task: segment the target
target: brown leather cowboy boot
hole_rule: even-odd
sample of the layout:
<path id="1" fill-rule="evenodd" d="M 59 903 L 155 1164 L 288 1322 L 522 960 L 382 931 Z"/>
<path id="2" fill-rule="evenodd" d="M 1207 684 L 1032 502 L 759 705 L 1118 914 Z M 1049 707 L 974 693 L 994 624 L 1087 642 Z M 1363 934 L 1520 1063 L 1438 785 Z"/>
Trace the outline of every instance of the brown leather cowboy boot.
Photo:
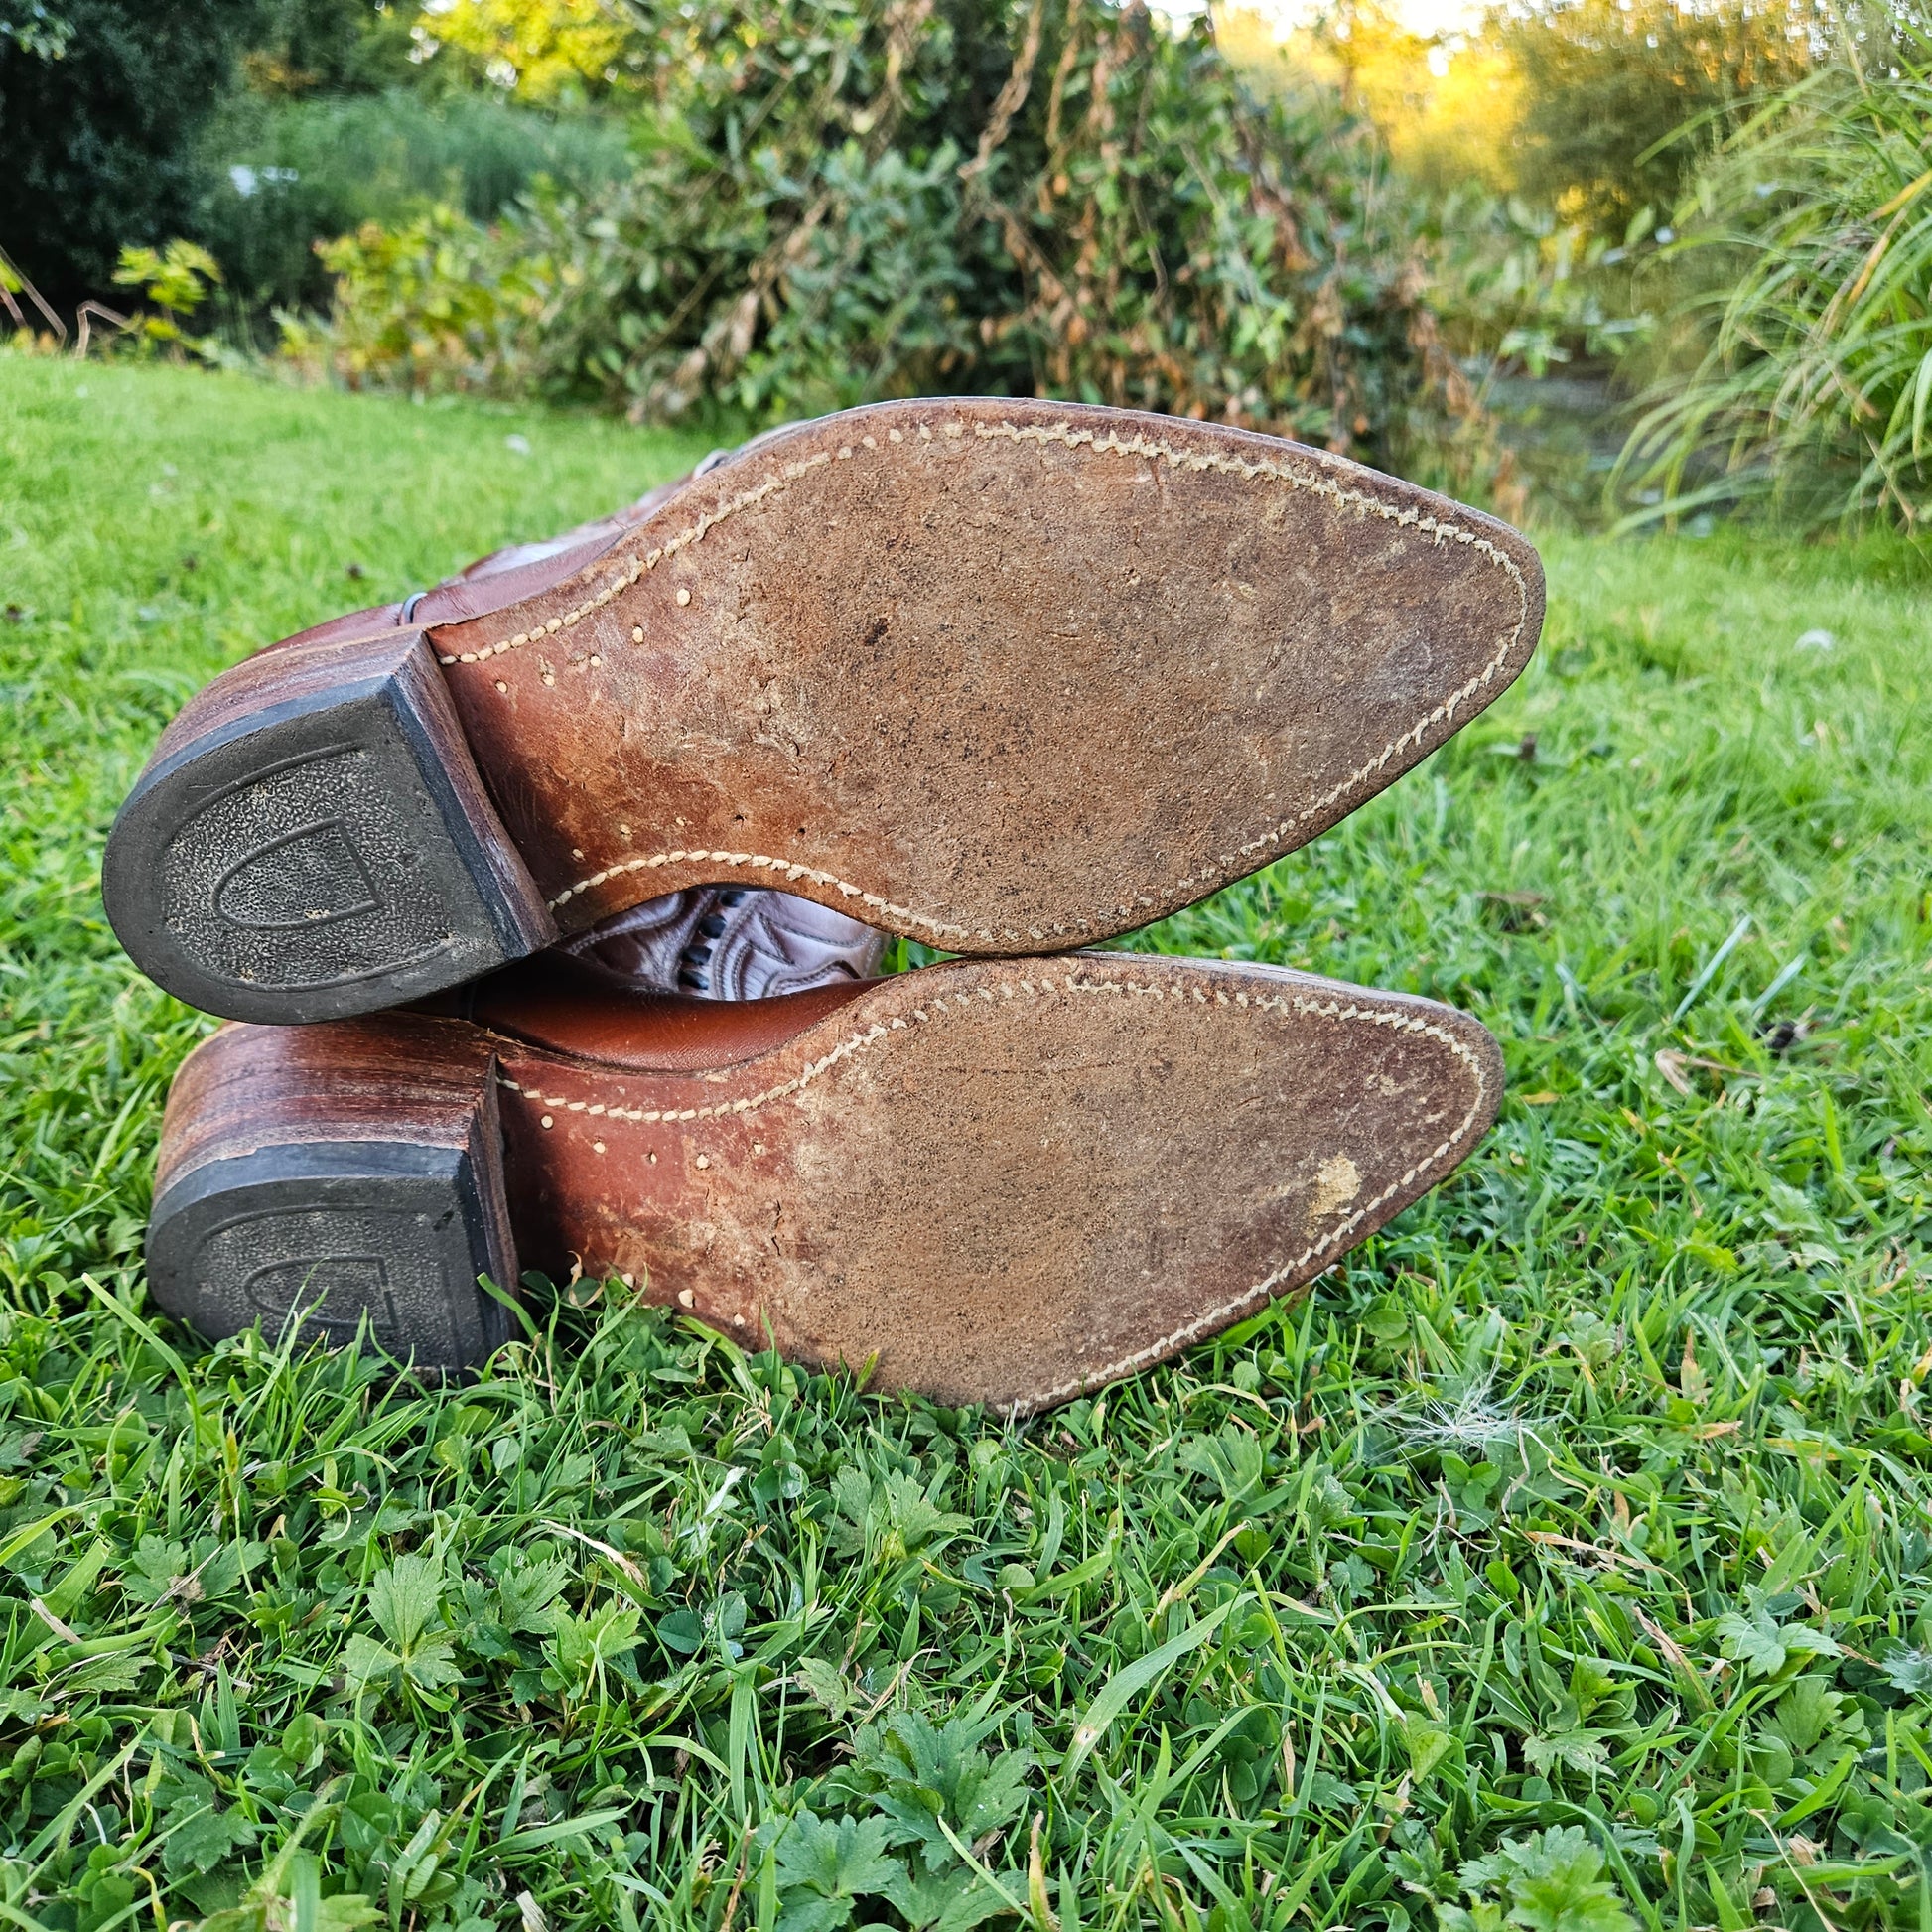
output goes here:
<path id="1" fill-rule="evenodd" d="M 882 963 L 886 935 L 840 911 L 769 888 L 716 887 L 690 889 L 647 900 L 612 916 L 557 948 L 618 986 L 631 990 L 687 992 L 706 998 L 740 1000 L 769 997 L 874 976 Z M 551 539 L 505 547 L 483 558 L 460 574 L 465 581 L 544 561 L 598 538 L 633 528 L 694 478 L 708 473 L 732 453 L 716 451 L 687 476 L 650 491 L 631 505 Z"/>
<path id="2" fill-rule="evenodd" d="M 773 889 L 733 887 L 687 889 L 634 905 L 562 942 L 560 948 L 620 986 L 644 991 L 681 991 L 708 998 L 751 999 L 871 977 L 880 969 L 887 935 L 836 909 Z M 688 483 L 724 462 L 731 453 L 720 449 L 682 478 L 656 487 L 628 505 L 548 539 L 505 546 L 481 558 L 437 588 L 444 590 L 544 561 L 632 529 Z M 345 626 L 362 629 L 398 622 L 432 593 L 422 592 L 394 604 L 360 612 L 265 649 L 277 651 Z"/>
<path id="3" fill-rule="evenodd" d="M 1502 1090 L 1500 1055 L 1484 1028 L 1449 1007 L 1266 967 L 1112 953 L 952 963 L 907 974 L 742 1004 L 619 993 L 552 954 L 449 997 L 447 1015 L 413 1011 L 305 1028 L 225 1027 L 190 1055 L 169 1098 L 148 1255 L 159 1303 L 214 1337 L 260 1322 L 273 1334 L 299 1310 L 327 1336 L 347 1340 L 366 1318 L 384 1349 L 429 1368 L 476 1363 L 511 1333 L 511 1315 L 477 1277 L 513 1289 L 522 1266 L 621 1280 L 746 1344 L 822 1366 L 876 1364 L 875 1382 L 1026 1414 L 1164 1359 L 1310 1280 L 1449 1173 L 1487 1129 Z"/>
<path id="4" fill-rule="evenodd" d="M 668 893 L 709 886 L 773 886 L 958 954 L 1056 951 L 1149 922 L 1304 844 L 1410 767 L 1507 687 L 1535 646 L 1544 601 L 1539 563 L 1524 539 L 1481 514 L 1314 450 L 1212 425 L 1056 403 L 965 400 L 886 403 L 773 433 L 578 542 L 303 634 L 228 670 L 184 708 L 121 812 L 102 881 L 110 918 L 138 964 L 186 1001 L 241 1019 L 308 1022 L 368 1012 L 449 987 Z"/>

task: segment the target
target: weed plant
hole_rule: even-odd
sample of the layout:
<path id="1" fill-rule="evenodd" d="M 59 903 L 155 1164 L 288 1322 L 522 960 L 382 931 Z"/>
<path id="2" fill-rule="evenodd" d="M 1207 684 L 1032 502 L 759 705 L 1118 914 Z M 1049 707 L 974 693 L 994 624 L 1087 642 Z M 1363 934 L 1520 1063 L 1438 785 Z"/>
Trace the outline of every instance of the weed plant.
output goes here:
<path id="1" fill-rule="evenodd" d="M 1325 1927 L 1547 1932 L 1921 1926 L 1932 1881 L 1932 1441 L 1925 1430 L 1932 1058 L 1927 616 L 1915 562 L 1897 550 L 1552 539 L 1547 642 L 1520 686 L 1449 748 L 1306 852 L 1128 944 L 1285 962 L 1455 1000 L 1503 1039 L 1512 1085 L 1499 1126 L 1458 1175 L 1314 1286 L 1171 1366 L 1019 1428 L 789 1369 L 591 1283 L 529 1286 L 532 1330 L 470 1385 L 428 1389 L 373 1356 L 258 1333 L 209 1349 L 147 1303 L 138 1259 L 161 1098 L 206 1023 L 141 982 L 103 926 L 95 877 L 108 818 L 168 715 L 220 664 L 311 620 L 416 588 L 494 542 L 548 532 L 681 468 L 695 450 L 599 422 L 275 389 L 234 378 L 0 356 L 0 668 L 11 738 L 0 780 L 0 1917 L 25 1932 L 487 1927 L 831 1932 L 850 1923 L 1207 1932 Z"/>

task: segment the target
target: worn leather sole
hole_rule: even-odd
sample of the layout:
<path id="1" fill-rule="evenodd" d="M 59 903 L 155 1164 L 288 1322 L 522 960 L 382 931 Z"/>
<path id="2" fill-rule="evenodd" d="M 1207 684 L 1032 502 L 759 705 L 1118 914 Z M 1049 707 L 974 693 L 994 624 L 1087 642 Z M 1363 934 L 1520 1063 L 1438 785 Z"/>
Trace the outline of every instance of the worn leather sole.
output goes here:
<path id="1" fill-rule="evenodd" d="M 1159 1361 L 1310 1280 L 1449 1173 L 1487 1129 L 1502 1091 L 1500 1054 L 1480 1024 L 1438 1004 L 1273 969 L 1134 955 L 1085 953 L 1055 959 L 974 962 L 756 1003 L 632 1002 L 637 1024 L 564 1000 L 508 1002 L 520 1030 L 410 1013 L 308 1029 L 226 1028 L 190 1056 L 170 1097 L 149 1248 L 150 1282 L 160 1303 L 212 1336 L 284 1324 L 297 1305 L 337 1339 L 366 1318 L 386 1349 L 432 1367 L 474 1363 L 505 1333 L 505 1311 L 476 1286 L 479 1273 L 509 1286 L 521 1265 L 624 1281 L 744 1342 L 817 1365 L 876 1363 L 875 1384 L 1031 1413 Z"/>
<path id="2" fill-rule="evenodd" d="M 107 847 L 103 890 L 114 929 L 145 972 L 192 1004 L 236 1018 L 299 1023 L 374 1011 L 459 982 L 645 899 L 701 884 L 775 885 L 955 954 L 1001 955 L 1065 949 L 1153 921 L 1309 841 L 1414 764 L 1504 690 L 1534 650 L 1544 610 L 1541 568 L 1529 543 L 1493 519 L 1337 458 L 1252 433 L 1130 412 L 1005 400 L 884 403 L 767 436 L 672 493 L 638 521 L 555 557 L 431 592 L 404 623 L 335 623 L 238 664 L 189 703 L 124 806 Z"/>

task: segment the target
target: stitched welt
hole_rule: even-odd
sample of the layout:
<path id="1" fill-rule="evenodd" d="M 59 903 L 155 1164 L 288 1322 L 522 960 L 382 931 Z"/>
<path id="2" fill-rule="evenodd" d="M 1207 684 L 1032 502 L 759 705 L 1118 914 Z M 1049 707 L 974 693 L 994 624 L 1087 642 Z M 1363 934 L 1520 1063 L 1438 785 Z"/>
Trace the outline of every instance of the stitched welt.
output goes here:
<path id="1" fill-rule="evenodd" d="M 1516 621 L 1501 633 L 1489 658 L 1468 680 L 1326 790 L 1189 875 L 1114 908 L 1114 919 L 1003 929 L 979 927 L 931 910 L 902 904 L 838 875 L 789 856 L 703 850 L 666 850 L 618 858 L 573 883 L 548 901 L 552 910 L 626 874 L 691 863 L 783 874 L 787 885 L 814 886 L 864 905 L 891 929 L 926 934 L 940 943 L 960 939 L 1019 946 L 1031 941 L 1072 944 L 1209 892 L 1257 867 L 1301 829 L 1362 790 L 1406 749 L 1418 745 L 1505 671 L 1520 643 L 1530 611 L 1528 586 L 1518 562 L 1476 528 L 1344 485 L 1312 463 L 1245 459 L 1220 450 L 1193 450 L 1164 438 L 1080 429 L 1070 422 L 1033 426 L 1004 420 L 970 425 L 975 440 L 1059 446 L 1087 457 L 1166 462 L 1173 472 L 1215 472 L 1267 482 L 1325 499 L 1339 510 L 1414 529 L 1437 542 L 1464 545 L 1506 575 L 1519 603 Z M 569 627 L 616 600 L 647 573 L 734 517 L 837 461 L 883 461 L 919 447 L 901 436 L 897 442 L 846 445 L 791 462 L 707 513 L 663 544 L 622 557 L 594 596 L 541 625 L 440 660 L 444 665 L 479 663 Z M 942 430 L 946 442 L 962 439 L 969 426 L 955 421 Z"/>
<path id="2" fill-rule="evenodd" d="M 1092 979 L 1068 974 L 1063 982 L 1048 976 L 1004 979 L 951 998 L 935 997 L 912 1011 L 852 1034 L 793 1077 L 748 1096 L 692 1109 L 643 1109 L 538 1092 L 499 1074 L 500 1084 L 536 1107 L 594 1118 L 664 1124 L 737 1117 L 795 1095 L 842 1064 L 892 1036 L 1008 1000 L 1067 996 L 1116 996 L 1332 1021 L 1396 1031 L 1433 1040 L 1463 1066 L 1471 1082 L 1470 1101 L 1460 1121 L 1438 1144 L 1328 1232 L 1235 1297 L 1130 1354 L 1048 1391 L 1034 1404 L 1040 1409 L 1164 1358 L 1256 1304 L 1278 1286 L 1346 1247 L 1355 1230 L 1387 1203 L 1465 1146 L 1488 1098 L 1489 1082 L 1482 1062 L 1466 1043 L 1441 1026 L 1400 1009 L 1370 1007 L 1292 994 L 1268 995 L 1170 987 L 1129 979 Z"/>

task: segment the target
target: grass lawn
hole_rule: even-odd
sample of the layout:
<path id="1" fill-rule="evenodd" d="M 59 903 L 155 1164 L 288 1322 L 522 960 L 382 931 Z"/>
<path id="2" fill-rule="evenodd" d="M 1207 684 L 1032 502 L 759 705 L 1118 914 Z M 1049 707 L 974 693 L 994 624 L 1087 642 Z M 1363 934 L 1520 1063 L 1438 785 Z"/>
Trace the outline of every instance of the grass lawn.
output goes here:
<path id="1" fill-rule="evenodd" d="M 223 1932 L 468 1926 L 831 1932 L 853 1920 L 953 1932 L 1016 1911 L 1037 1932 L 1432 1926 L 1458 1932 L 1932 1925 L 1932 1320 L 1928 1320 L 1932 1050 L 1932 626 L 1923 575 L 1896 550 L 1551 538 L 1547 641 L 1519 687 L 1446 751 L 1310 850 L 1130 943 L 1287 962 L 1461 1004 L 1503 1039 L 1513 1086 L 1497 1130 L 1457 1177 L 1316 1286 L 1169 1368 L 1018 1429 L 805 1375 L 599 1291 L 533 1295 L 541 1332 L 465 1389 L 424 1393 L 363 1358 L 295 1353 L 257 1336 L 207 1349 L 146 1304 L 139 1255 L 162 1093 L 204 1021 L 147 987 L 113 946 L 95 889 L 105 827 L 166 717 L 224 661 L 312 620 L 408 591 L 504 538 L 545 534 L 680 468 L 694 447 L 583 420 L 291 392 L 235 379 L 0 357 L 0 1920 L 83 1932 L 217 1917 Z"/>

